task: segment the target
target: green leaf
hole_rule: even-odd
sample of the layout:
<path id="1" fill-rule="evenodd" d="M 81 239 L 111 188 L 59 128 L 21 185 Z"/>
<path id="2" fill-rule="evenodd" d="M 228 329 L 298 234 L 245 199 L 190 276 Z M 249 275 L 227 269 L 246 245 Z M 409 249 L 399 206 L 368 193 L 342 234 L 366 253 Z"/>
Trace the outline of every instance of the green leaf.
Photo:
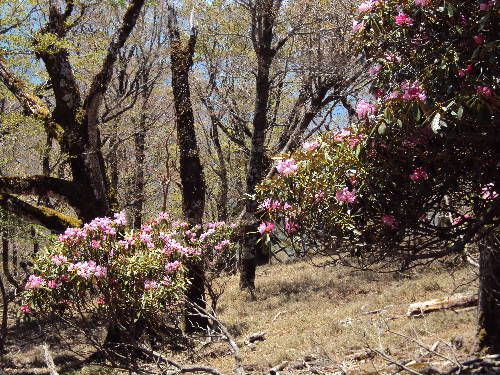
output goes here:
<path id="1" fill-rule="evenodd" d="M 463 115 L 463 111 L 464 111 L 462 106 L 460 106 L 457 111 L 456 117 L 458 118 L 456 119 L 461 119 Z"/>
<path id="2" fill-rule="evenodd" d="M 441 115 L 440 113 L 436 113 L 436 114 L 433 119 L 431 123 L 431 128 L 434 133 L 438 133 L 441 127 L 440 125 L 440 121 Z"/>
<path id="3" fill-rule="evenodd" d="M 378 133 L 381 135 L 385 134 L 385 133 L 387 129 L 386 125 L 383 123 L 379 125 L 378 129 Z"/>

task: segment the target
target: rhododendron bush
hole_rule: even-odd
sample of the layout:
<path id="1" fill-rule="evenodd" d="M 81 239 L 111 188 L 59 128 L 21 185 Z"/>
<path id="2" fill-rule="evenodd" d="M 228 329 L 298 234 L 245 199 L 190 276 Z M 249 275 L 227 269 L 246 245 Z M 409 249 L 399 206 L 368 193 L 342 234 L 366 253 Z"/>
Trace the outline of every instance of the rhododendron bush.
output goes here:
<path id="1" fill-rule="evenodd" d="M 374 0 L 362 3 L 353 24 L 353 38 L 373 80 L 367 95 L 356 103 L 357 122 L 350 128 L 322 135 L 316 147 L 311 147 L 312 140 L 293 155 L 281 155 L 287 167 L 277 168 L 276 176 L 260 185 L 261 208 L 267 221 L 276 224 L 276 228 L 263 234 L 279 239 L 287 238 L 289 244 L 307 250 L 318 250 L 337 255 L 354 255 L 365 265 L 382 261 L 391 268 L 408 267 L 412 262 L 425 261 L 462 251 L 466 245 L 489 235 L 498 229 L 500 178 L 499 66 L 497 57 L 498 45 L 499 4 L 495 1 L 418 1 Z M 295 161 L 293 170 L 289 167 L 291 159 Z"/>
<path id="2" fill-rule="evenodd" d="M 167 214 L 163 213 L 156 218 L 142 226 L 141 230 L 127 230 L 125 216 L 119 213 L 113 218 L 98 218 L 80 228 L 69 228 L 50 246 L 39 253 L 34 261 L 34 274 L 30 276 L 25 286 L 21 311 L 29 315 L 57 314 L 71 317 L 77 315 L 79 320 L 73 320 L 74 325 L 83 324 L 90 318 L 96 325 L 112 323 L 117 324 L 114 328 L 122 331 L 122 335 L 130 335 L 136 340 L 145 329 L 153 329 L 159 324 L 176 321 L 183 307 L 183 296 L 189 281 L 186 277 L 186 263 L 195 260 L 202 263 L 208 274 L 221 272 L 234 255 L 234 245 L 230 240 L 232 228 L 224 223 L 210 223 L 205 230 L 200 226 L 189 228 L 187 223 L 171 220 Z"/>

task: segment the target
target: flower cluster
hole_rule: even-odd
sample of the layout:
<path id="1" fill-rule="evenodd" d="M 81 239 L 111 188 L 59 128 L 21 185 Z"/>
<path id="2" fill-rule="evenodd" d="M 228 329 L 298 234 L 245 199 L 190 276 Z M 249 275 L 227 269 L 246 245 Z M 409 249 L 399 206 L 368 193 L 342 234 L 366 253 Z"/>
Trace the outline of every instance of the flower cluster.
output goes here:
<path id="1" fill-rule="evenodd" d="M 279 174 L 288 175 L 295 173 L 298 169 L 298 166 L 293 158 L 285 160 L 280 160 L 277 165 L 276 168 Z"/>

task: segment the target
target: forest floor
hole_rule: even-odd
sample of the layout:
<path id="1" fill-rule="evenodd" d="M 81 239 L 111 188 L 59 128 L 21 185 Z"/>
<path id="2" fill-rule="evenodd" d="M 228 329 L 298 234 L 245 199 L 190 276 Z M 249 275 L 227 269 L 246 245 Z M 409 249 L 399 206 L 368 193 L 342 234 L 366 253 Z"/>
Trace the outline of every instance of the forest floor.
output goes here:
<path id="1" fill-rule="evenodd" d="M 447 309 L 430 313 L 422 317 L 406 317 L 406 311 L 411 303 L 449 296 L 462 292 L 474 292 L 477 288 L 477 270 L 468 265 L 445 269 L 437 266 L 414 270 L 404 274 L 380 274 L 337 266 L 317 267 L 306 261 L 296 261 L 287 263 L 262 266 L 257 270 L 255 299 L 239 291 L 237 276 L 230 278 L 225 292 L 218 303 L 219 320 L 229 329 L 240 349 L 245 370 L 250 374 L 266 374 L 275 366 L 283 364 L 279 374 L 323 374 L 327 375 L 374 374 L 393 374 L 401 371 L 396 362 L 418 373 L 431 374 L 434 368 L 442 370 L 470 357 L 474 347 L 476 308 Z M 12 328 L 7 348 L 11 352 L 3 358 L 4 363 L 0 365 L 0 373 L 16 375 L 48 374 L 41 348 L 42 341 L 48 342 L 59 370 L 78 358 L 74 354 L 85 355 L 85 344 L 77 343 L 71 348 L 59 345 L 55 335 L 47 341 L 47 336 L 30 326 L 21 324 Z M 197 363 L 213 367 L 225 374 L 230 374 L 235 364 L 229 345 L 224 341 L 208 342 L 188 357 L 176 353 L 173 358 L 185 364 Z M 121 374 L 122 372 L 91 365 L 78 371 L 59 371 L 61 375 Z M 248 337 L 256 333 L 264 333 L 263 339 L 250 343 Z"/>

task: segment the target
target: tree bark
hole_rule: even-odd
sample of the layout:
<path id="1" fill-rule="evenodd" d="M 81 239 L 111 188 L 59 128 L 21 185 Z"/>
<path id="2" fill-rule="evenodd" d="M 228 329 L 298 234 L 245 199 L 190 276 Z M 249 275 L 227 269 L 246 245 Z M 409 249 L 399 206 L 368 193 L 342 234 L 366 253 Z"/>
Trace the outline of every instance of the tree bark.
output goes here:
<path id="1" fill-rule="evenodd" d="M 189 72 L 193 62 L 194 49 L 197 37 L 197 29 L 191 24 L 191 34 L 187 43 L 182 43 L 176 13 L 173 5 L 169 2 L 169 8 L 168 25 L 171 53 L 172 86 L 174 99 L 176 130 L 177 128 L 177 139 L 180 155 L 180 172 L 182 191 L 182 203 L 183 215 L 191 226 L 201 224 L 204 212 L 205 202 L 205 184 L 202 166 L 199 156 L 199 152 L 194 125 L 194 117 L 190 95 Z M 188 301 L 205 308 L 204 272 L 200 264 L 196 262 L 189 262 L 187 276 L 192 281 L 186 294 Z M 208 318 L 200 316 L 192 306 L 188 306 L 186 317 L 186 331 L 191 332 L 208 328 Z"/>
<path id="2" fill-rule="evenodd" d="M 478 341 L 479 349 L 489 354 L 500 354 L 500 252 L 498 239 L 492 235 L 482 240 L 479 245 L 480 255 L 480 273 L 478 324 Z"/>
<path id="3" fill-rule="evenodd" d="M 7 336 L 8 330 L 8 325 L 7 327 L 8 319 L 8 310 L 9 298 L 4 285 L 2 278 L 0 278 L 0 289 L 2 297 L 3 307 L 2 320 L 0 330 L 0 356 L 4 354 L 5 350 L 5 344 Z"/>

